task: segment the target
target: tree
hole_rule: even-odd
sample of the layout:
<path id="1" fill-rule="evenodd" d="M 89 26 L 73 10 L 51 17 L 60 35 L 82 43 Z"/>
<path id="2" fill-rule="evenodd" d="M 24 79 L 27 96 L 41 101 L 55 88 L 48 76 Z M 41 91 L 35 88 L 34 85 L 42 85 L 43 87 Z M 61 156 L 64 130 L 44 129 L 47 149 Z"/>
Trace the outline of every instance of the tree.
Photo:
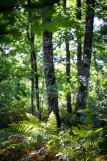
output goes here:
<path id="1" fill-rule="evenodd" d="M 35 38 L 34 32 L 32 28 L 32 21 L 30 24 L 30 20 L 31 20 L 33 15 L 32 14 L 31 9 L 28 14 L 28 19 L 27 32 L 27 36 L 29 41 L 31 53 L 30 57 L 31 63 L 32 74 L 31 75 L 31 103 L 32 115 L 35 115 L 35 111 L 36 112 L 34 108 L 35 92 L 36 90 L 36 101 L 38 116 L 38 117 L 41 121 L 41 113 L 40 109 L 39 94 L 39 89 L 38 76 L 37 61 L 37 54 L 35 52 L 35 46 L 34 42 Z M 28 0 L 28 5 L 30 8 L 31 2 L 31 0 Z"/>
<path id="2" fill-rule="evenodd" d="M 70 81 L 71 78 L 70 69 L 70 56 L 69 41 L 69 37 L 68 39 L 69 35 L 69 33 L 67 30 L 65 33 L 65 39 L 66 53 L 66 79 L 69 84 L 71 83 L 71 79 Z M 66 98 L 67 102 L 67 112 L 70 113 L 72 112 L 71 97 L 71 92 L 67 92 Z M 67 1 L 65 0 L 63 0 L 63 6 L 64 14 L 66 14 L 66 5 Z"/>
<path id="3" fill-rule="evenodd" d="M 45 29 L 43 33 L 43 48 L 44 64 L 44 71 L 46 83 L 47 92 L 48 106 L 48 110 L 49 114 L 53 111 L 55 113 L 57 120 L 58 127 L 60 127 L 60 121 L 58 105 L 58 91 L 56 83 L 56 79 L 54 69 L 53 57 L 53 53 L 52 36 L 52 32 L 49 31 Z M 44 7 L 44 11 L 45 10 L 48 8 L 47 12 L 44 13 L 44 15 L 42 15 L 42 19 L 44 28 L 46 27 L 46 25 L 50 23 L 52 18 L 52 13 L 54 5 L 53 3 L 51 6 L 48 6 Z"/>
<path id="4" fill-rule="evenodd" d="M 78 31 L 77 32 L 77 75 L 78 81 L 80 81 L 81 72 L 82 72 L 81 66 L 82 64 L 81 65 L 82 61 L 82 47 L 81 34 L 78 33 L 81 33 L 80 29 L 81 31 L 81 26 L 79 29 L 77 27 L 77 30 L 80 30 Z M 80 20 L 81 22 L 81 0 L 77 0 L 76 3 L 76 10 L 77 8 L 76 16 L 77 20 Z M 77 82 L 79 83 L 81 82 Z"/>
<path id="5" fill-rule="evenodd" d="M 85 31 L 84 43 L 83 54 L 82 66 L 82 70 L 79 80 L 80 78 L 79 83 L 81 84 L 79 84 L 77 97 L 76 104 L 76 109 L 84 109 L 86 108 L 88 93 L 88 87 L 90 72 L 90 66 L 92 54 L 92 47 L 93 31 L 93 26 L 95 11 L 95 0 L 87 0 L 86 3 L 86 14 Z"/>

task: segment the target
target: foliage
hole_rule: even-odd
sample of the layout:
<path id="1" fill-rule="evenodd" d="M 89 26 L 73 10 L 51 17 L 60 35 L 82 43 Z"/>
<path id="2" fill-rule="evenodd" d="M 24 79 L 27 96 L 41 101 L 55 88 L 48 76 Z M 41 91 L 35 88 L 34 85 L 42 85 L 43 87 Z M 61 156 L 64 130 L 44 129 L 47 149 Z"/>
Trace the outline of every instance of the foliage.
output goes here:
<path id="1" fill-rule="evenodd" d="M 2 146 L 4 144 L 3 148 L 10 150 L 14 153 L 14 150 L 19 153 L 19 150 L 21 150 L 20 152 L 22 155 L 22 161 L 23 159 L 23 152 L 27 154 L 29 150 L 30 151 L 32 151 L 32 154 L 35 149 L 34 156 L 31 157 L 32 159 L 36 157 L 37 160 L 37 158 L 43 160 L 48 154 L 49 156 L 52 151 L 55 159 L 56 156 L 56 159 L 61 160 L 73 160 L 78 159 L 83 160 L 81 159 L 87 160 L 87 161 L 95 158 L 99 152 L 99 148 L 98 144 L 101 142 L 101 138 L 103 133 L 102 128 L 96 129 L 95 129 L 90 126 L 84 126 L 80 125 L 79 127 L 72 127 L 72 131 L 69 127 L 69 129 L 62 129 L 64 130 L 58 132 L 56 120 L 54 113 L 52 112 L 49 116 L 47 123 L 40 122 L 38 118 L 33 116 L 27 113 L 28 119 L 20 122 L 16 124 L 11 124 L 7 130 L 6 132 L 2 130 L 0 134 Z M 42 154 L 39 157 L 38 154 Z"/>
<path id="2" fill-rule="evenodd" d="M 68 0 L 66 4 L 66 11 L 64 11 L 63 1 L 57 0 L 45 0 L 30 0 L 26 1 L 18 0 L 0 1 L 0 21 L 1 19 L 0 28 L 0 157 L 1 161 L 26 160 L 57 160 L 64 160 L 68 161 L 73 160 L 94 160 L 98 156 L 97 161 L 106 158 L 98 155 L 106 155 L 107 153 L 107 70 L 107 23 L 107 2 L 103 0 L 100 2 L 96 1 L 93 34 L 93 47 L 91 55 L 91 64 L 84 64 L 83 72 L 87 74 L 88 72 L 84 70 L 88 65 L 90 66 L 90 74 L 87 93 L 88 95 L 86 102 L 87 102 L 87 108 L 79 111 L 75 110 L 78 92 L 78 78 L 77 65 L 78 61 L 77 56 L 77 47 L 79 42 L 81 44 L 82 52 L 84 51 L 85 33 L 86 13 L 87 6 L 85 1 L 81 1 L 82 6 L 78 9 L 81 11 L 81 19 L 77 20 L 77 12 L 78 8 L 75 1 Z M 56 117 L 53 112 L 48 116 L 48 103 L 51 99 L 47 101 L 47 92 L 44 73 L 44 62 L 45 60 L 42 49 L 43 49 L 42 38 L 45 31 L 52 34 L 53 47 L 49 46 L 49 51 L 53 52 L 52 61 L 48 63 L 53 65 L 55 68 L 56 81 L 57 89 L 52 85 L 48 88 L 52 89 L 49 94 L 55 97 L 58 93 L 58 101 L 61 124 L 61 128 L 57 129 Z M 67 40 L 69 44 L 70 56 L 70 65 L 71 69 L 70 74 L 70 82 L 67 81 L 66 70 L 67 66 L 66 53 L 66 45 L 65 40 Z M 37 69 L 37 73 L 31 70 L 31 55 L 32 51 L 36 53 L 37 64 L 33 67 Z M 67 113 L 67 105 L 66 94 L 71 92 L 72 113 Z M 38 89 L 36 89 L 37 84 L 33 86 L 35 87 L 33 93 L 31 89 L 31 82 L 34 75 L 38 76 Z M 83 124 L 79 125 L 77 122 L 77 116 L 79 112 L 85 114 L 83 117 Z M 51 18 L 51 21 L 44 26 L 42 22 L 43 16 Z M 31 111 L 31 97 L 33 97 L 35 116 L 30 115 Z M 40 108 L 38 111 L 37 100 L 37 94 L 39 94 L 39 104 Z M 41 122 L 38 118 L 39 112 L 41 112 Z M 32 40 L 32 33 L 34 33 L 34 43 Z M 82 103 L 85 100 L 79 99 Z M 84 81 L 84 77 L 80 80 Z M 43 149 L 43 154 L 40 153 Z M 83 87 L 79 90 L 82 91 Z"/>
<path id="3" fill-rule="evenodd" d="M 29 145 L 30 147 L 30 144 L 36 144 L 34 145 L 38 144 L 37 145 L 44 142 L 45 141 L 49 139 L 51 135 L 53 135 L 57 134 L 57 125 L 56 118 L 53 112 L 49 115 L 49 118 L 47 122 L 48 123 L 44 123 L 38 120 L 40 119 L 36 118 L 38 117 L 32 116 L 29 114 L 27 114 L 28 120 L 21 121 L 20 123 L 16 124 L 11 124 L 9 127 L 10 130 L 15 132 L 17 133 L 18 131 L 19 135 L 21 135 L 25 137 L 25 139 L 23 141 L 23 145 Z"/>
<path id="4" fill-rule="evenodd" d="M 52 111 L 51 114 L 49 116 L 47 123 L 47 132 L 48 130 L 50 134 L 57 134 L 57 123 L 55 115 Z"/>

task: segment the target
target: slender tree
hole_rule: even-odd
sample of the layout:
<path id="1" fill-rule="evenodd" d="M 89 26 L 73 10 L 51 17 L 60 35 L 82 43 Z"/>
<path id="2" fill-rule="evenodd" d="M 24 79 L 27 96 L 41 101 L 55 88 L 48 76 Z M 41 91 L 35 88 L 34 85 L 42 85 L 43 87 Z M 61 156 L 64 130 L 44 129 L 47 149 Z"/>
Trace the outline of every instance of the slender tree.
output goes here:
<path id="1" fill-rule="evenodd" d="M 68 37 L 69 33 L 67 30 L 65 33 L 65 39 L 66 53 L 66 78 L 68 83 L 70 84 L 71 83 L 70 78 L 71 78 L 70 71 L 70 52 L 69 45 L 69 41 Z M 71 92 L 67 92 L 66 98 L 67 102 L 67 112 L 70 113 L 72 112 L 71 95 Z M 66 14 L 66 6 L 67 0 L 63 0 L 63 6 L 64 14 Z"/>
<path id="2" fill-rule="evenodd" d="M 83 55 L 82 66 L 81 64 L 82 69 L 79 76 L 80 77 L 78 90 L 76 104 L 76 109 L 84 109 L 86 108 L 88 93 L 88 85 L 90 73 L 90 68 L 92 52 L 92 47 L 93 31 L 93 26 L 95 11 L 95 0 L 86 0 L 86 14 L 85 31 L 85 35 L 84 42 Z"/>
<path id="3" fill-rule="evenodd" d="M 81 65 L 82 59 L 82 45 L 81 38 L 80 34 L 79 37 L 77 33 L 77 74 L 78 82 L 80 80 L 79 76 L 81 76 L 81 71 L 82 69 L 81 67 L 82 63 Z M 81 0 L 77 0 L 76 3 L 77 12 L 76 13 L 77 20 L 81 20 Z"/>
<path id="4" fill-rule="evenodd" d="M 32 28 L 32 25 L 28 25 L 27 28 L 27 35 L 29 42 L 31 50 L 31 56 L 30 54 L 31 58 L 31 67 L 32 71 L 31 78 L 31 102 L 32 114 L 35 115 L 35 111 L 34 106 L 35 96 L 36 98 L 37 111 L 39 113 L 37 114 L 39 119 L 41 120 L 41 113 L 40 109 L 39 94 L 39 87 L 38 76 L 37 61 L 37 54 L 35 52 L 35 46 L 34 42 L 35 38 L 34 32 Z M 29 10 L 28 20 L 29 22 L 32 16 L 31 10 L 30 12 Z M 28 5 L 30 8 L 31 2 L 31 0 L 28 0 Z M 35 95 L 35 90 L 36 92 L 36 97 Z"/>
<path id="5" fill-rule="evenodd" d="M 52 36 L 52 32 L 49 31 L 45 29 L 45 31 L 43 33 L 43 47 L 44 63 L 44 71 L 46 83 L 47 93 L 48 106 L 48 110 L 49 114 L 53 111 L 55 113 L 57 120 L 58 127 L 60 127 L 60 119 L 59 115 L 58 100 L 58 92 L 56 83 L 56 79 L 54 70 L 53 53 Z M 45 27 L 45 26 L 51 22 L 53 6 L 54 4 L 50 5 L 52 6 L 45 6 L 47 7 L 48 7 L 48 11 L 46 12 L 45 13 L 42 17 L 44 29 Z M 46 9 L 44 6 L 44 10 L 46 10 Z"/>
<path id="6" fill-rule="evenodd" d="M 82 68 L 82 47 L 81 36 L 79 35 L 78 37 L 78 30 L 77 32 L 77 74 L 78 84 L 80 85 L 81 84 L 81 80 Z M 76 0 L 76 16 L 77 20 L 81 20 L 81 0 Z M 79 109 L 78 102 L 79 96 L 77 95 L 76 105 L 75 109 L 76 108 L 75 110 L 77 111 Z M 79 30 L 81 29 L 76 29 Z"/>

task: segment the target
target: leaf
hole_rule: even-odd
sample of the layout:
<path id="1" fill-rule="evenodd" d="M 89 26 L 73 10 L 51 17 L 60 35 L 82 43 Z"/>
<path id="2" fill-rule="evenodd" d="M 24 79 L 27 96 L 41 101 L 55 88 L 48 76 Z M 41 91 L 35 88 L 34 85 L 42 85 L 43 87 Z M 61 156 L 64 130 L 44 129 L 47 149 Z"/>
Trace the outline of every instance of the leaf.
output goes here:
<path id="1" fill-rule="evenodd" d="M 75 135 L 79 135 L 79 136 L 84 138 L 85 137 L 86 137 L 87 130 L 83 127 L 81 125 L 80 129 L 77 127 L 73 127 L 73 129 L 72 130 Z"/>
<path id="2" fill-rule="evenodd" d="M 56 117 L 53 111 L 52 111 L 50 115 L 49 116 L 47 123 L 47 128 L 50 134 L 57 134 L 57 122 Z"/>
<path id="3" fill-rule="evenodd" d="M 37 137 L 37 141 L 38 143 L 42 143 L 42 136 L 39 134 Z"/>

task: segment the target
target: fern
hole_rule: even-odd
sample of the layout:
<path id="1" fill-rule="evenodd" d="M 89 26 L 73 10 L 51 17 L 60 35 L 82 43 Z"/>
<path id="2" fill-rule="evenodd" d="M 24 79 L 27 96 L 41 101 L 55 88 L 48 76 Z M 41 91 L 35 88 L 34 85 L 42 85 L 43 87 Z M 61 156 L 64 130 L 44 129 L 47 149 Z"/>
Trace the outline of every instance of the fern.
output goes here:
<path id="1" fill-rule="evenodd" d="M 31 123 L 37 126 L 39 126 L 40 122 L 41 123 L 39 119 L 36 117 L 28 113 L 26 113 L 27 116 Z"/>
<path id="2" fill-rule="evenodd" d="M 39 142 L 49 141 L 49 138 L 50 140 L 52 136 L 57 134 L 57 123 L 56 118 L 54 113 L 52 112 L 49 116 L 47 123 L 40 122 L 38 118 L 33 116 L 29 114 L 27 114 L 29 120 L 25 120 L 18 123 L 12 124 L 9 126 L 9 130 L 10 130 L 16 133 L 16 135 L 13 134 L 13 136 L 19 136 L 19 135 L 23 137 L 24 138 L 22 143 L 24 143 L 22 144 L 26 146 L 29 145 L 33 145 L 41 143 Z"/>
<path id="3" fill-rule="evenodd" d="M 53 134 L 57 134 L 57 122 L 56 117 L 54 113 L 55 112 L 51 112 L 48 119 L 47 124 L 47 128 L 49 133 L 53 135 Z"/>
<path id="4" fill-rule="evenodd" d="M 33 126 L 30 122 L 26 121 L 22 121 L 24 122 L 21 122 L 17 124 L 15 123 L 16 124 L 11 124 L 9 128 L 11 131 L 22 133 L 26 133 L 30 131 L 33 127 Z"/>
<path id="5" fill-rule="evenodd" d="M 11 129 L 11 131 L 23 133 L 28 133 L 34 131 L 35 131 L 35 130 L 40 132 L 41 130 L 42 134 L 44 130 L 44 133 L 46 129 L 50 134 L 56 134 L 57 132 L 57 123 L 55 114 L 52 112 L 49 116 L 47 123 L 44 123 L 40 122 L 38 118 L 29 114 L 27 114 L 27 116 L 29 120 L 25 120 L 18 123 L 10 124 L 9 129 Z"/>
<path id="6" fill-rule="evenodd" d="M 27 114 L 29 120 L 25 120 L 18 123 L 12 124 L 10 124 L 9 129 L 13 131 L 23 133 L 21 132 L 26 133 L 27 133 L 31 131 L 33 128 L 33 130 L 38 128 L 40 124 L 40 122 L 38 118 L 33 116 L 29 114 Z"/>

